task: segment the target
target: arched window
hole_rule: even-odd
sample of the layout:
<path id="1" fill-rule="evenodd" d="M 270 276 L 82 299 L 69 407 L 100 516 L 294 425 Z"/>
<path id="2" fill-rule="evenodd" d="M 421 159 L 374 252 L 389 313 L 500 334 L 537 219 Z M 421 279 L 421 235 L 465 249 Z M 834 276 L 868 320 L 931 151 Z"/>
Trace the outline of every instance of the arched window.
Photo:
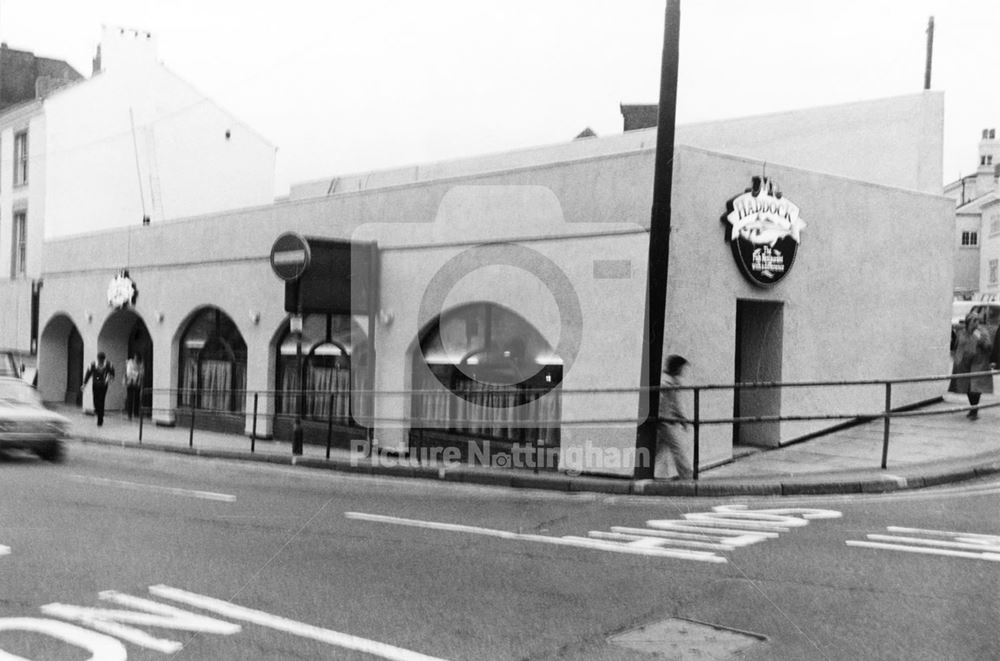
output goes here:
<path id="1" fill-rule="evenodd" d="M 179 377 L 180 391 L 178 397 L 178 406 L 230 412 L 244 412 L 247 360 L 247 350 L 245 342 L 231 318 L 217 308 L 207 308 L 200 311 L 190 322 L 181 338 L 179 350 Z"/>
<path id="2" fill-rule="evenodd" d="M 414 357 L 413 371 L 415 395 L 412 406 L 414 425 L 445 430 L 476 437 L 555 445 L 559 440 L 560 397 L 558 388 L 562 379 L 562 362 L 539 332 L 520 316 L 507 309 L 489 303 L 479 303 L 458 308 L 441 316 L 427 328 Z"/>
<path id="3" fill-rule="evenodd" d="M 301 341 L 303 388 L 297 369 L 297 338 L 287 322 L 279 340 L 276 365 L 277 412 L 282 415 L 295 415 L 301 403 L 303 417 L 320 420 L 334 419 L 340 424 L 351 424 L 367 410 L 353 393 L 368 389 L 367 353 L 364 332 L 346 315 L 312 314 L 304 316 Z"/>

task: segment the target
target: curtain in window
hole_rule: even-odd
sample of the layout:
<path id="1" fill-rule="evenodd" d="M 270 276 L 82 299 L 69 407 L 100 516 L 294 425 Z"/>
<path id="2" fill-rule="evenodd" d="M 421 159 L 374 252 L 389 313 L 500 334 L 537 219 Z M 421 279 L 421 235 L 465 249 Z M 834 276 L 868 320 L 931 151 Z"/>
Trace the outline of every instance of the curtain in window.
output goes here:
<path id="1" fill-rule="evenodd" d="M 229 411 L 234 409 L 231 405 L 232 398 L 233 366 L 231 362 L 216 360 L 203 360 L 200 366 L 201 378 L 200 408 L 216 411 Z"/>
<path id="2" fill-rule="evenodd" d="M 180 398 L 179 396 L 180 407 L 194 407 L 197 401 L 198 373 L 198 364 L 196 356 L 190 354 L 184 362 L 183 367 Z"/>
<path id="3" fill-rule="evenodd" d="M 456 383 L 452 394 L 426 383 L 414 396 L 415 424 L 428 428 L 447 429 L 471 435 L 520 442 L 533 442 L 537 439 L 540 444 L 553 444 L 557 442 L 560 416 L 560 402 L 557 393 L 537 399 L 531 399 L 517 386 L 480 383 L 469 379 L 462 379 Z"/>
<path id="4" fill-rule="evenodd" d="M 297 392 L 300 388 L 298 375 L 295 362 L 293 361 L 288 361 L 283 366 L 281 377 L 281 393 L 279 409 L 280 414 L 294 415 L 298 409 L 298 399 L 299 395 Z"/>
<path id="5" fill-rule="evenodd" d="M 338 365 L 333 367 L 310 366 L 307 376 L 307 389 L 309 393 L 309 414 L 316 418 L 325 419 L 329 417 L 342 421 L 347 420 L 350 412 L 350 369 Z"/>

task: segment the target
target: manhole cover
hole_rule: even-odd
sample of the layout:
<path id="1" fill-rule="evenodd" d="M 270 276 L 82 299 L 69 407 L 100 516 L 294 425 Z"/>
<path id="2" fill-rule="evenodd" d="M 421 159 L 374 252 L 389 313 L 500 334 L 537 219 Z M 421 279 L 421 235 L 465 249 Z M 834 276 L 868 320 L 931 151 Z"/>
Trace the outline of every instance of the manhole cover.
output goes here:
<path id="1" fill-rule="evenodd" d="M 657 655 L 678 661 L 699 661 L 710 660 L 721 661 L 747 649 L 753 645 L 766 640 L 765 636 L 681 618 L 670 618 L 609 637 L 609 643 L 645 653 Z"/>

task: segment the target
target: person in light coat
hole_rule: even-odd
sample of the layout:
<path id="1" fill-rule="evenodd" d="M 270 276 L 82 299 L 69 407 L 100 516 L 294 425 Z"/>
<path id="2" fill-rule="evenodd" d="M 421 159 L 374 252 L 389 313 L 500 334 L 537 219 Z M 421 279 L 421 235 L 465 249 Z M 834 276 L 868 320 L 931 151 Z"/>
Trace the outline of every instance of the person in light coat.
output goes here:
<path id="1" fill-rule="evenodd" d="M 985 375 L 969 377 L 959 377 L 954 375 L 991 371 L 991 359 L 992 343 L 988 332 L 980 327 L 980 321 L 977 315 L 970 313 L 965 320 L 965 327 L 958 332 L 953 358 L 953 378 L 950 383 L 949 392 L 966 394 L 971 408 L 966 416 L 972 419 L 977 419 L 981 393 L 993 393 L 993 375 Z"/>
<path id="2" fill-rule="evenodd" d="M 654 470 L 654 478 L 665 478 L 668 472 L 671 457 L 679 479 L 691 479 L 693 475 L 692 463 L 688 456 L 686 446 L 688 421 L 680 404 L 680 393 L 677 389 L 685 367 L 689 362 L 680 355 L 669 355 L 665 361 L 660 384 L 662 388 L 659 399 L 659 417 L 663 419 L 657 422 L 657 443 Z"/>

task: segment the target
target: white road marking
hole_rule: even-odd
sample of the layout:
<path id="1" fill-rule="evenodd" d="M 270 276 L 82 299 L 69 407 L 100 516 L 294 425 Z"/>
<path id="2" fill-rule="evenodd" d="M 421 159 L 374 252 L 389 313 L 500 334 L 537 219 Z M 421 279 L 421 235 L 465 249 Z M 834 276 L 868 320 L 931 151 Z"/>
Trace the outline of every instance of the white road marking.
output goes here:
<path id="1" fill-rule="evenodd" d="M 236 501 L 235 495 L 204 491 L 193 490 L 140 483 L 74 474 L 69 477 L 80 482 L 138 490 L 142 490 L 194 498 L 231 503 Z"/>
<path id="2" fill-rule="evenodd" d="M 240 625 L 192 613 L 167 605 L 113 591 L 103 591 L 98 595 L 102 599 L 137 609 L 132 611 L 84 607 L 58 603 L 43 605 L 40 610 L 45 614 L 81 623 L 91 628 L 116 637 L 136 645 L 165 654 L 175 653 L 184 647 L 180 642 L 155 637 L 127 624 L 224 635 L 232 635 L 241 631 Z"/>
<path id="3" fill-rule="evenodd" d="M 872 534 L 865 535 L 868 541 L 849 540 L 845 543 L 849 546 L 863 547 L 914 553 L 930 554 L 953 557 L 977 559 L 997 562 L 1000 561 L 1000 536 L 975 533 L 889 526 L 887 530 L 897 535 Z"/>
<path id="4" fill-rule="evenodd" d="M 0 556 L 4 555 L 8 555 L 12 552 L 11 551 L 10 547 L 4 545 L 0 545 Z"/>
<path id="5" fill-rule="evenodd" d="M 82 649 L 90 653 L 87 661 L 127 661 L 127 650 L 120 641 L 112 637 L 60 621 L 43 618 L 18 617 L 16 618 L 0 618 L 0 631 L 19 631 L 46 635 Z M 23 657 L 8 653 L 0 649 L 0 661 L 32 661 Z"/>
<path id="6" fill-rule="evenodd" d="M 587 537 L 526 534 L 467 525 L 409 519 L 390 516 L 349 512 L 345 513 L 346 518 L 414 527 L 482 535 L 504 539 L 588 548 L 621 553 L 722 563 L 728 561 L 714 551 L 732 551 L 738 548 L 778 537 L 778 533 L 808 525 L 811 519 L 838 518 L 842 513 L 832 510 L 809 508 L 779 508 L 760 510 L 749 510 L 743 505 L 716 506 L 711 512 L 683 514 L 686 520 L 651 520 L 646 522 L 647 528 L 612 527 L 611 532 L 590 530 Z"/>
<path id="7" fill-rule="evenodd" d="M 404 526 L 481 535 L 504 539 L 577 547 L 631 554 L 658 557 L 666 557 L 722 563 L 727 561 L 713 553 L 695 551 L 673 550 L 662 548 L 651 548 L 641 545 L 622 544 L 575 536 L 566 536 L 560 537 L 512 532 L 466 525 L 408 519 L 398 517 L 351 512 L 346 512 L 345 516 L 351 519 L 385 523 Z"/>
<path id="8" fill-rule="evenodd" d="M 916 546 L 909 546 L 897 544 L 892 544 L 849 540 L 845 543 L 849 546 L 873 548 L 924 554 L 929 554 L 964 558 L 977 559 L 1000 562 L 1000 553 L 975 553 L 942 549 L 938 549 Z"/>
<path id="9" fill-rule="evenodd" d="M 947 537 L 962 537 L 977 538 L 987 542 L 995 543 L 1000 547 L 1000 536 L 996 535 L 939 530 L 890 526 L 886 529 L 891 532 L 910 534 L 918 534 Z"/>
<path id="10" fill-rule="evenodd" d="M 384 643 L 379 642 L 310 625 L 260 611 L 247 608 L 228 602 L 163 585 L 149 587 L 150 594 L 214 612 L 222 616 L 255 624 L 339 647 L 358 651 L 393 661 L 443 661 L 439 658 L 429 656 Z"/>

